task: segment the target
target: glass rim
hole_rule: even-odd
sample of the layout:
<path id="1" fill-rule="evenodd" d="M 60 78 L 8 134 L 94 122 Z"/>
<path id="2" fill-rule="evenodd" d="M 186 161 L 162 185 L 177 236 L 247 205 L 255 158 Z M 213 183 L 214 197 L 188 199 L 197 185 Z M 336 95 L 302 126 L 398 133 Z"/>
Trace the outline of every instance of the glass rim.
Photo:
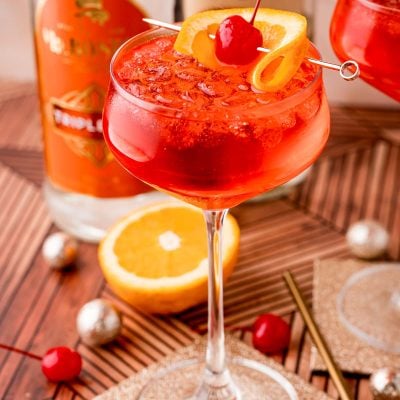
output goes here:
<path id="1" fill-rule="evenodd" d="M 400 9 L 398 8 L 392 7 L 385 5 L 379 4 L 375 2 L 372 0 L 356 0 L 358 1 L 371 9 L 383 12 L 392 14 L 393 13 L 397 14 L 396 13 L 400 14 Z"/>
<path id="2" fill-rule="evenodd" d="M 110 63 L 110 74 L 111 82 L 118 93 L 126 100 L 145 110 L 155 113 L 176 117 L 179 113 L 184 119 L 198 121 L 205 119 L 200 116 L 204 112 L 208 115 L 213 114 L 212 120 L 226 119 L 226 115 L 230 114 L 227 106 L 227 113 L 222 113 L 220 107 L 213 111 L 208 111 L 201 112 L 199 116 L 192 116 L 190 111 L 187 116 L 182 108 L 172 107 L 141 99 L 128 91 L 119 83 L 118 79 L 114 73 L 114 65 L 125 49 L 130 46 L 134 42 L 147 37 L 158 32 L 165 33 L 158 36 L 173 36 L 177 33 L 164 28 L 156 27 L 138 34 L 125 41 L 116 51 L 113 56 Z M 297 92 L 281 100 L 268 104 L 261 104 L 254 108 L 245 110 L 242 112 L 237 110 L 231 115 L 247 116 L 245 115 L 253 116 L 262 112 L 262 116 L 268 116 L 268 114 L 283 112 L 292 105 L 292 108 L 309 97 L 322 78 L 322 67 L 317 66 L 317 70 L 312 80 L 303 88 Z M 319 50 L 310 40 L 309 43 L 316 53 L 316 59 L 321 60 L 321 56 Z M 143 40 L 137 44 L 142 44 L 147 41 Z"/>

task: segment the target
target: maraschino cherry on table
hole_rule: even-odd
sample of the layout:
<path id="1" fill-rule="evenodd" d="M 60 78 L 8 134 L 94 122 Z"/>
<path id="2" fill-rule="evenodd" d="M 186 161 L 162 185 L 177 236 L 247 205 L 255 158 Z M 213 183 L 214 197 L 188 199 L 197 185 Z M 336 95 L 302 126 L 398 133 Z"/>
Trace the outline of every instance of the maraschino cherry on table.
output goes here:
<path id="1" fill-rule="evenodd" d="M 289 325 L 279 316 L 272 314 L 261 314 L 255 321 L 252 327 L 252 342 L 254 347 L 262 353 L 275 354 L 282 351 L 288 347 L 290 342 L 291 333 Z"/>
<path id="2" fill-rule="evenodd" d="M 48 350 L 43 357 L 8 345 L 0 344 L 0 349 L 8 350 L 41 361 L 41 368 L 43 373 L 49 381 L 54 382 L 70 381 L 79 376 L 82 368 L 82 359 L 78 352 L 70 348 L 63 346 L 55 347 Z"/>
<path id="3" fill-rule="evenodd" d="M 271 313 L 265 313 L 267 314 L 262 314 L 257 317 L 252 326 L 226 327 L 232 331 L 244 331 L 251 332 L 252 336 L 252 343 L 254 348 L 263 353 L 272 355 L 279 353 L 289 347 L 291 333 L 289 324 L 283 319 L 281 317 Z"/>
<path id="4" fill-rule="evenodd" d="M 68 381 L 73 379 L 80 375 L 82 364 L 82 360 L 79 353 L 67 347 L 59 346 L 48 350 L 42 359 L 41 367 L 44 374 L 49 380 L 53 382 Z"/>

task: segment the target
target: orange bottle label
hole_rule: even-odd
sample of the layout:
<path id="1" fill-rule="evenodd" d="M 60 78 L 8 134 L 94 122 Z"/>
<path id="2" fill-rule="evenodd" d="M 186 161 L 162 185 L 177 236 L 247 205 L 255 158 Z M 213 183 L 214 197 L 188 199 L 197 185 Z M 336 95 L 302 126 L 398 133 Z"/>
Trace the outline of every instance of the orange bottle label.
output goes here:
<path id="1" fill-rule="evenodd" d="M 134 195 L 151 189 L 130 175 L 114 160 L 103 139 L 101 118 L 104 100 L 109 80 L 109 63 L 114 52 L 125 40 L 147 29 L 148 25 L 141 20 L 146 15 L 132 0 L 38 0 L 35 18 L 35 36 L 39 92 L 41 107 L 47 176 L 53 184 L 62 189 L 98 197 L 120 197 Z"/>

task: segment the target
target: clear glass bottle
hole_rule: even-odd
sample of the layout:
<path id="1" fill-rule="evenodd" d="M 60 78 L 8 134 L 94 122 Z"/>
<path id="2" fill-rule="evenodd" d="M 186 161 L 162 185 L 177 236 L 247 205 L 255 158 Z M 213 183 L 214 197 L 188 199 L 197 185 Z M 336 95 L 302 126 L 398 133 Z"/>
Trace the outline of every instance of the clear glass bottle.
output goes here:
<path id="1" fill-rule="evenodd" d="M 34 12 L 34 30 L 39 96 L 42 120 L 46 176 L 44 191 L 49 208 L 55 222 L 60 228 L 84 240 L 96 242 L 102 238 L 107 228 L 117 219 L 139 205 L 156 199 L 162 196 L 131 176 L 117 164 L 104 142 L 102 131 L 102 107 L 109 80 L 109 65 L 112 55 L 122 42 L 149 27 L 142 21 L 145 11 L 132 0 L 33 0 Z"/>

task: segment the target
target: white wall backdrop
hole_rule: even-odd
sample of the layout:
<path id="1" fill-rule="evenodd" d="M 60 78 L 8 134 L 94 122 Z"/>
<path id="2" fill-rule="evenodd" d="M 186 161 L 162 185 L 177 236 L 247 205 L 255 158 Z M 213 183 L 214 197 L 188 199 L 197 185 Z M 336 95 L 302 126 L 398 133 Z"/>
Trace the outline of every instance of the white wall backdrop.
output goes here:
<path id="1" fill-rule="evenodd" d="M 0 0 L 0 79 L 27 80 L 35 80 L 35 69 L 33 45 L 31 15 L 31 0 Z M 147 11 L 150 16 L 169 22 L 173 21 L 174 15 L 174 0 L 132 0 L 137 4 Z"/>
<path id="2" fill-rule="evenodd" d="M 33 80 L 35 76 L 33 44 L 31 35 L 30 0 L 0 0 L 0 77 L 3 79 L 28 80 Z"/>

